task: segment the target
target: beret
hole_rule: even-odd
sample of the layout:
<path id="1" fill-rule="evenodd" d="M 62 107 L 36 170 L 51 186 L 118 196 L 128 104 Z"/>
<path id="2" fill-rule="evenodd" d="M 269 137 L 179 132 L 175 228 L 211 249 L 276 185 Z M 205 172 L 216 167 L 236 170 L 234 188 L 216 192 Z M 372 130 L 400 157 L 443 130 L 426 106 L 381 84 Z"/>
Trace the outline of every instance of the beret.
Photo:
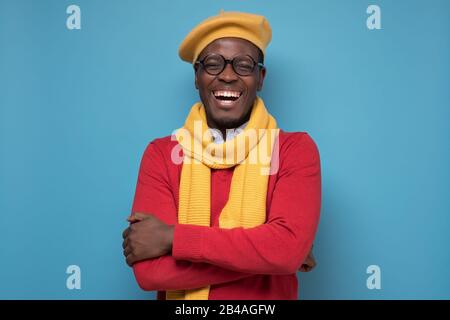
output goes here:
<path id="1" fill-rule="evenodd" d="M 190 63 L 194 63 L 201 52 L 208 44 L 217 39 L 227 37 L 232 37 L 241 38 L 250 41 L 259 48 L 265 55 L 265 50 L 271 40 L 272 35 L 272 31 L 268 21 L 264 16 L 240 12 L 227 12 L 221 11 L 218 15 L 210 17 L 205 20 L 192 29 L 179 46 L 179 55 L 182 60 Z"/>

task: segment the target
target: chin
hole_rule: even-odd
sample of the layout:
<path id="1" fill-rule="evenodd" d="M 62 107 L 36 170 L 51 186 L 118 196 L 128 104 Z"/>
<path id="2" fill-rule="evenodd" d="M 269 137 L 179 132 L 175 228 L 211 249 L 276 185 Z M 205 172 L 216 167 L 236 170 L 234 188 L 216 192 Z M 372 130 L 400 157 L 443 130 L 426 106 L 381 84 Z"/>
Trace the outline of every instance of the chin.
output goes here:
<path id="1" fill-rule="evenodd" d="M 241 125 L 243 120 L 239 119 L 220 119 L 215 121 L 220 127 L 226 129 L 230 129 L 235 128 Z"/>
<path id="2" fill-rule="evenodd" d="M 216 103 L 215 98 L 210 99 L 202 99 L 204 105 L 207 113 L 210 115 L 210 119 L 220 128 L 225 129 L 232 129 L 238 127 L 244 123 L 246 118 L 247 113 L 252 109 L 250 108 L 247 112 L 243 111 L 246 110 L 245 103 L 241 102 L 229 108 L 225 107 L 226 108 L 222 107 Z"/>
<path id="3" fill-rule="evenodd" d="M 222 110 L 215 110 L 215 112 L 212 112 L 212 120 L 220 127 L 226 129 L 230 129 L 235 128 L 239 126 L 244 122 L 245 122 L 246 115 L 241 113 L 237 114 L 235 114 L 231 112 L 225 112 Z"/>

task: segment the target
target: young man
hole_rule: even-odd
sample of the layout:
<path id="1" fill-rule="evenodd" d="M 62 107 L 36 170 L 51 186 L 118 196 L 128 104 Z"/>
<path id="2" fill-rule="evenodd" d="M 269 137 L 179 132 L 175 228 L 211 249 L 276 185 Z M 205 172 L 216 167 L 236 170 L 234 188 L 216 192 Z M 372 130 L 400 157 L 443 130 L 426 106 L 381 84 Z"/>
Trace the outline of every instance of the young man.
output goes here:
<path id="1" fill-rule="evenodd" d="M 297 270 L 308 271 L 316 264 L 310 252 L 319 221 L 321 202 L 321 176 L 319 152 L 312 138 L 306 132 L 286 132 L 278 128 L 276 121 L 268 112 L 263 101 L 256 93 L 262 89 L 266 70 L 263 64 L 265 50 L 271 39 L 271 29 L 267 20 L 262 16 L 236 12 L 223 12 L 201 23 L 190 32 L 179 48 L 180 58 L 194 65 L 195 81 L 201 101 L 192 106 L 184 126 L 173 135 L 153 140 L 146 149 L 142 158 L 129 227 L 124 232 L 123 248 L 127 263 L 132 266 L 138 283 L 143 290 L 157 290 L 159 299 L 298 299 Z"/>

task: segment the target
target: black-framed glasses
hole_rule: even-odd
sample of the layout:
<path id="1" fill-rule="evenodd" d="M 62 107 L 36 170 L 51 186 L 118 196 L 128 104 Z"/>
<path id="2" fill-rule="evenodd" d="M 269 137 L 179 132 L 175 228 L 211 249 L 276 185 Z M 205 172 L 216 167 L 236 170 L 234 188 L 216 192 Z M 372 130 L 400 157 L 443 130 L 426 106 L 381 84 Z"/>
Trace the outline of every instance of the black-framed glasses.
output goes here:
<path id="1" fill-rule="evenodd" d="M 197 60 L 195 63 L 196 65 L 200 64 L 207 73 L 215 76 L 221 74 L 228 64 L 231 64 L 233 69 L 235 73 L 241 76 L 248 76 L 252 74 L 256 66 L 263 68 L 265 66 L 259 62 L 258 63 L 249 55 L 238 56 L 232 59 L 233 60 L 225 59 L 221 54 L 210 54 L 201 60 Z"/>

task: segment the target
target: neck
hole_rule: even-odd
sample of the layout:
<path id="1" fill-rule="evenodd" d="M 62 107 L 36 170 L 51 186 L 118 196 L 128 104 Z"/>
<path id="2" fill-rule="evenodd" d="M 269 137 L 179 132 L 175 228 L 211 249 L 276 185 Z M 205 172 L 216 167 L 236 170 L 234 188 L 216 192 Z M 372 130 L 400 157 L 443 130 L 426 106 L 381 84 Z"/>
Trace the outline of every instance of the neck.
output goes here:
<path id="1" fill-rule="evenodd" d="M 212 119 L 210 119 L 207 114 L 207 124 L 209 128 L 211 128 L 216 129 L 220 131 L 224 140 L 226 140 L 227 137 L 226 132 L 227 129 L 232 129 L 240 127 L 242 125 L 248 121 L 249 121 L 251 113 L 251 108 L 248 113 L 242 118 L 238 121 L 236 122 L 231 125 L 226 125 L 222 126 Z"/>

